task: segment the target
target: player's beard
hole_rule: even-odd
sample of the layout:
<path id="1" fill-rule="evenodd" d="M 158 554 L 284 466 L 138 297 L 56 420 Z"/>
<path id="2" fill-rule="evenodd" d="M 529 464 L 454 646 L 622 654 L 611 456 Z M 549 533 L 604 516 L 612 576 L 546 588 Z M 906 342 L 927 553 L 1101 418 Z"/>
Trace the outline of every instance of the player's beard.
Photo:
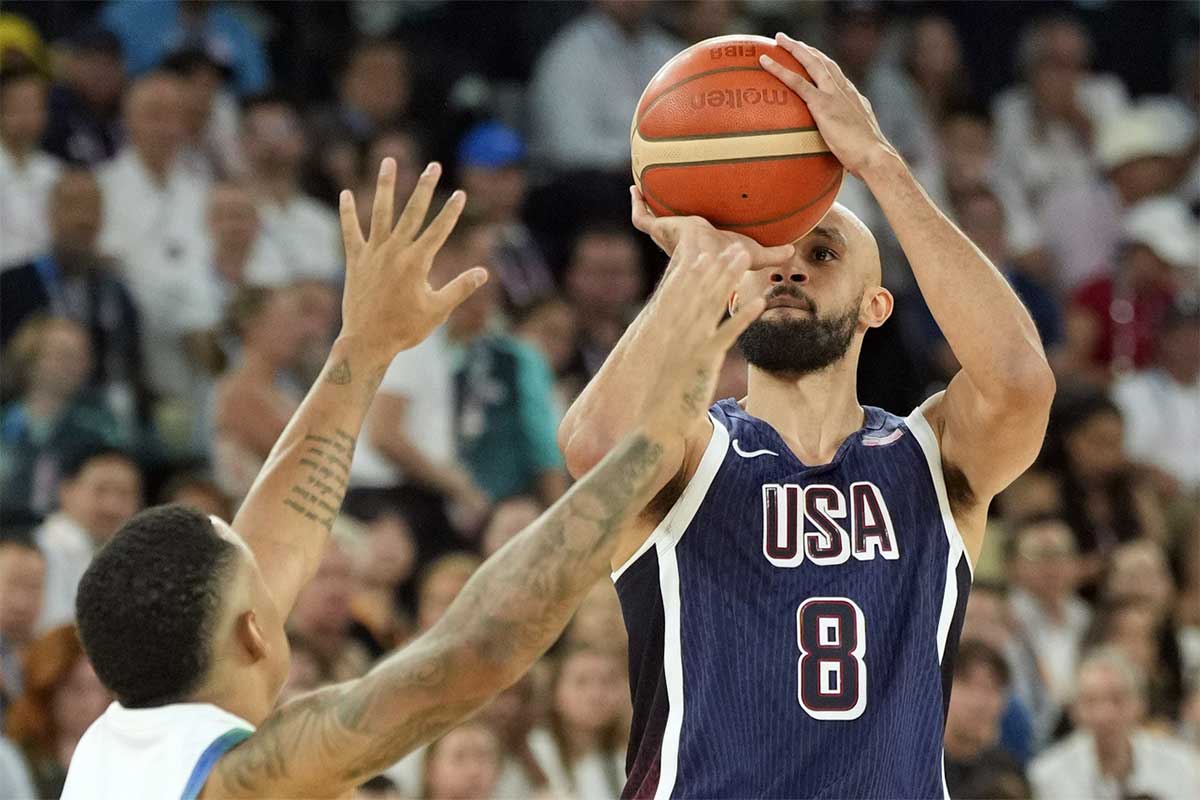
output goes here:
<path id="1" fill-rule="evenodd" d="M 800 376 L 821 370 L 838 361 L 848 352 L 859 317 L 859 307 L 855 304 L 841 313 L 831 316 L 814 315 L 806 318 L 775 320 L 756 319 L 740 336 L 738 342 L 739 349 L 750 364 L 769 373 Z M 798 291 L 786 291 L 777 293 L 808 299 Z"/>

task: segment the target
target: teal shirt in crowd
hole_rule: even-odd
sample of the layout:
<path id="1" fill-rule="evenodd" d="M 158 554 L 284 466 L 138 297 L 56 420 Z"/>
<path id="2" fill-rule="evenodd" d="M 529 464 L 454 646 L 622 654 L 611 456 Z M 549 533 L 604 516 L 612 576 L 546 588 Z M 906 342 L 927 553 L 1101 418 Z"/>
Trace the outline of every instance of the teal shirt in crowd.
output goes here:
<path id="1" fill-rule="evenodd" d="M 457 435 L 459 455 L 478 485 L 495 500 L 535 492 L 538 477 L 548 471 L 563 469 L 563 461 L 556 442 L 558 418 L 553 395 L 553 374 L 541 354 L 531 347 L 507 335 L 489 334 L 470 344 L 463 353 L 455 378 L 457 405 Z"/>

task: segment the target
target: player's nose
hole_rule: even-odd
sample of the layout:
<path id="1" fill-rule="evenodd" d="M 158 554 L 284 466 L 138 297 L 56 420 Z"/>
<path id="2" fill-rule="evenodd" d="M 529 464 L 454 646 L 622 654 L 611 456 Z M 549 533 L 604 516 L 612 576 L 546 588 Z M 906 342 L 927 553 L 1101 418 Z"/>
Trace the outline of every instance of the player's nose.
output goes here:
<path id="1" fill-rule="evenodd" d="M 770 280 L 773 284 L 790 283 L 798 285 L 805 285 L 808 281 L 808 274 L 804 269 L 791 265 L 787 265 L 770 271 Z"/>

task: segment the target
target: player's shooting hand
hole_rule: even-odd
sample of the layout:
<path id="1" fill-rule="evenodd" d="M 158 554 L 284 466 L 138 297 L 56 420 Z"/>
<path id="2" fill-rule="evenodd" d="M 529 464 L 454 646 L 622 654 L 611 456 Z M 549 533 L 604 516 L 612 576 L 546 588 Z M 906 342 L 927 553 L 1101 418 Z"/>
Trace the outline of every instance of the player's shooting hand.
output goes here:
<path id="1" fill-rule="evenodd" d="M 488 279 L 487 271 L 480 266 L 469 270 L 438 291 L 432 289 L 427 279 L 434 257 L 449 235 L 466 205 L 463 191 L 454 191 L 434 220 L 421 232 L 442 169 L 432 162 L 422 174 L 398 221 L 393 224 L 396 162 L 388 157 L 381 165 L 372 210 L 369 235 L 364 239 L 351 191 L 343 191 L 340 196 L 340 218 L 346 254 L 346 280 L 343 296 L 343 321 L 341 338 L 348 339 L 373 358 L 389 361 L 398 352 L 420 342 L 449 316 L 451 312 Z"/>
<path id="2" fill-rule="evenodd" d="M 719 230 L 701 216 L 680 216 L 656 217 L 645 202 L 643 195 L 636 186 L 631 186 L 631 217 L 635 228 L 651 236 L 652 240 L 669 256 L 673 256 L 677 248 L 683 245 L 690 255 L 705 252 L 716 254 L 733 244 L 740 244 L 750 256 L 749 269 L 758 269 L 783 263 L 793 256 L 794 249 L 792 245 L 765 247 L 749 237 L 732 232 Z"/>
<path id="3" fill-rule="evenodd" d="M 749 249 L 738 241 L 718 250 L 685 255 L 680 248 L 672 259 L 672 265 L 652 301 L 656 320 L 669 335 L 671 350 L 675 355 L 658 374 L 655 389 L 648 394 L 643 418 L 652 420 L 654 425 L 684 432 L 708 406 L 726 353 L 740 335 L 764 310 L 765 300 L 759 297 L 742 306 L 730 319 L 725 319 L 727 305 L 738 283 L 751 263 Z"/>
<path id="4" fill-rule="evenodd" d="M 895 151 L 882 132 L 870 103 L 857 89 L 833 60 L 815 48 L 779 33 L 775 36 L 777 44 L 796 58 L 811 77 L 811 81 L 764 55 L 760 56 L 762 66 L 802 98 L 810 110 L 819 130 L 832 152 L 849 172 L 861 178 L 864 171 L 888 154 L 894 155 Z"/>

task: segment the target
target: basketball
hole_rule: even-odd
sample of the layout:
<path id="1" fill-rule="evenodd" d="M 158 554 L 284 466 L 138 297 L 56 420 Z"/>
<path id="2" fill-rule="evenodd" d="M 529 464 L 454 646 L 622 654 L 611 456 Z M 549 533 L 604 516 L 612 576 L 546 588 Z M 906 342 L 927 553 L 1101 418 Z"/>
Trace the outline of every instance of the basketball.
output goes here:
<path id="1" fill-rule="evenodd" d="M 662 67 L 646 87 L 638 103 L 631 130 L 633 177 L 655 215 L 700 215 L 719 228 L 744 234 L 767 246 L 790 243 L 809 232 L 832 206 L 842 181 L 843 167 L 827 148 L 803 99 L 761 67 L 758 58 L 764 53 L 783 66 L 808 76 L 796 59 L 770 39 L 761 36 L 735 35 L 707 39 L 679 53 Z"/>

